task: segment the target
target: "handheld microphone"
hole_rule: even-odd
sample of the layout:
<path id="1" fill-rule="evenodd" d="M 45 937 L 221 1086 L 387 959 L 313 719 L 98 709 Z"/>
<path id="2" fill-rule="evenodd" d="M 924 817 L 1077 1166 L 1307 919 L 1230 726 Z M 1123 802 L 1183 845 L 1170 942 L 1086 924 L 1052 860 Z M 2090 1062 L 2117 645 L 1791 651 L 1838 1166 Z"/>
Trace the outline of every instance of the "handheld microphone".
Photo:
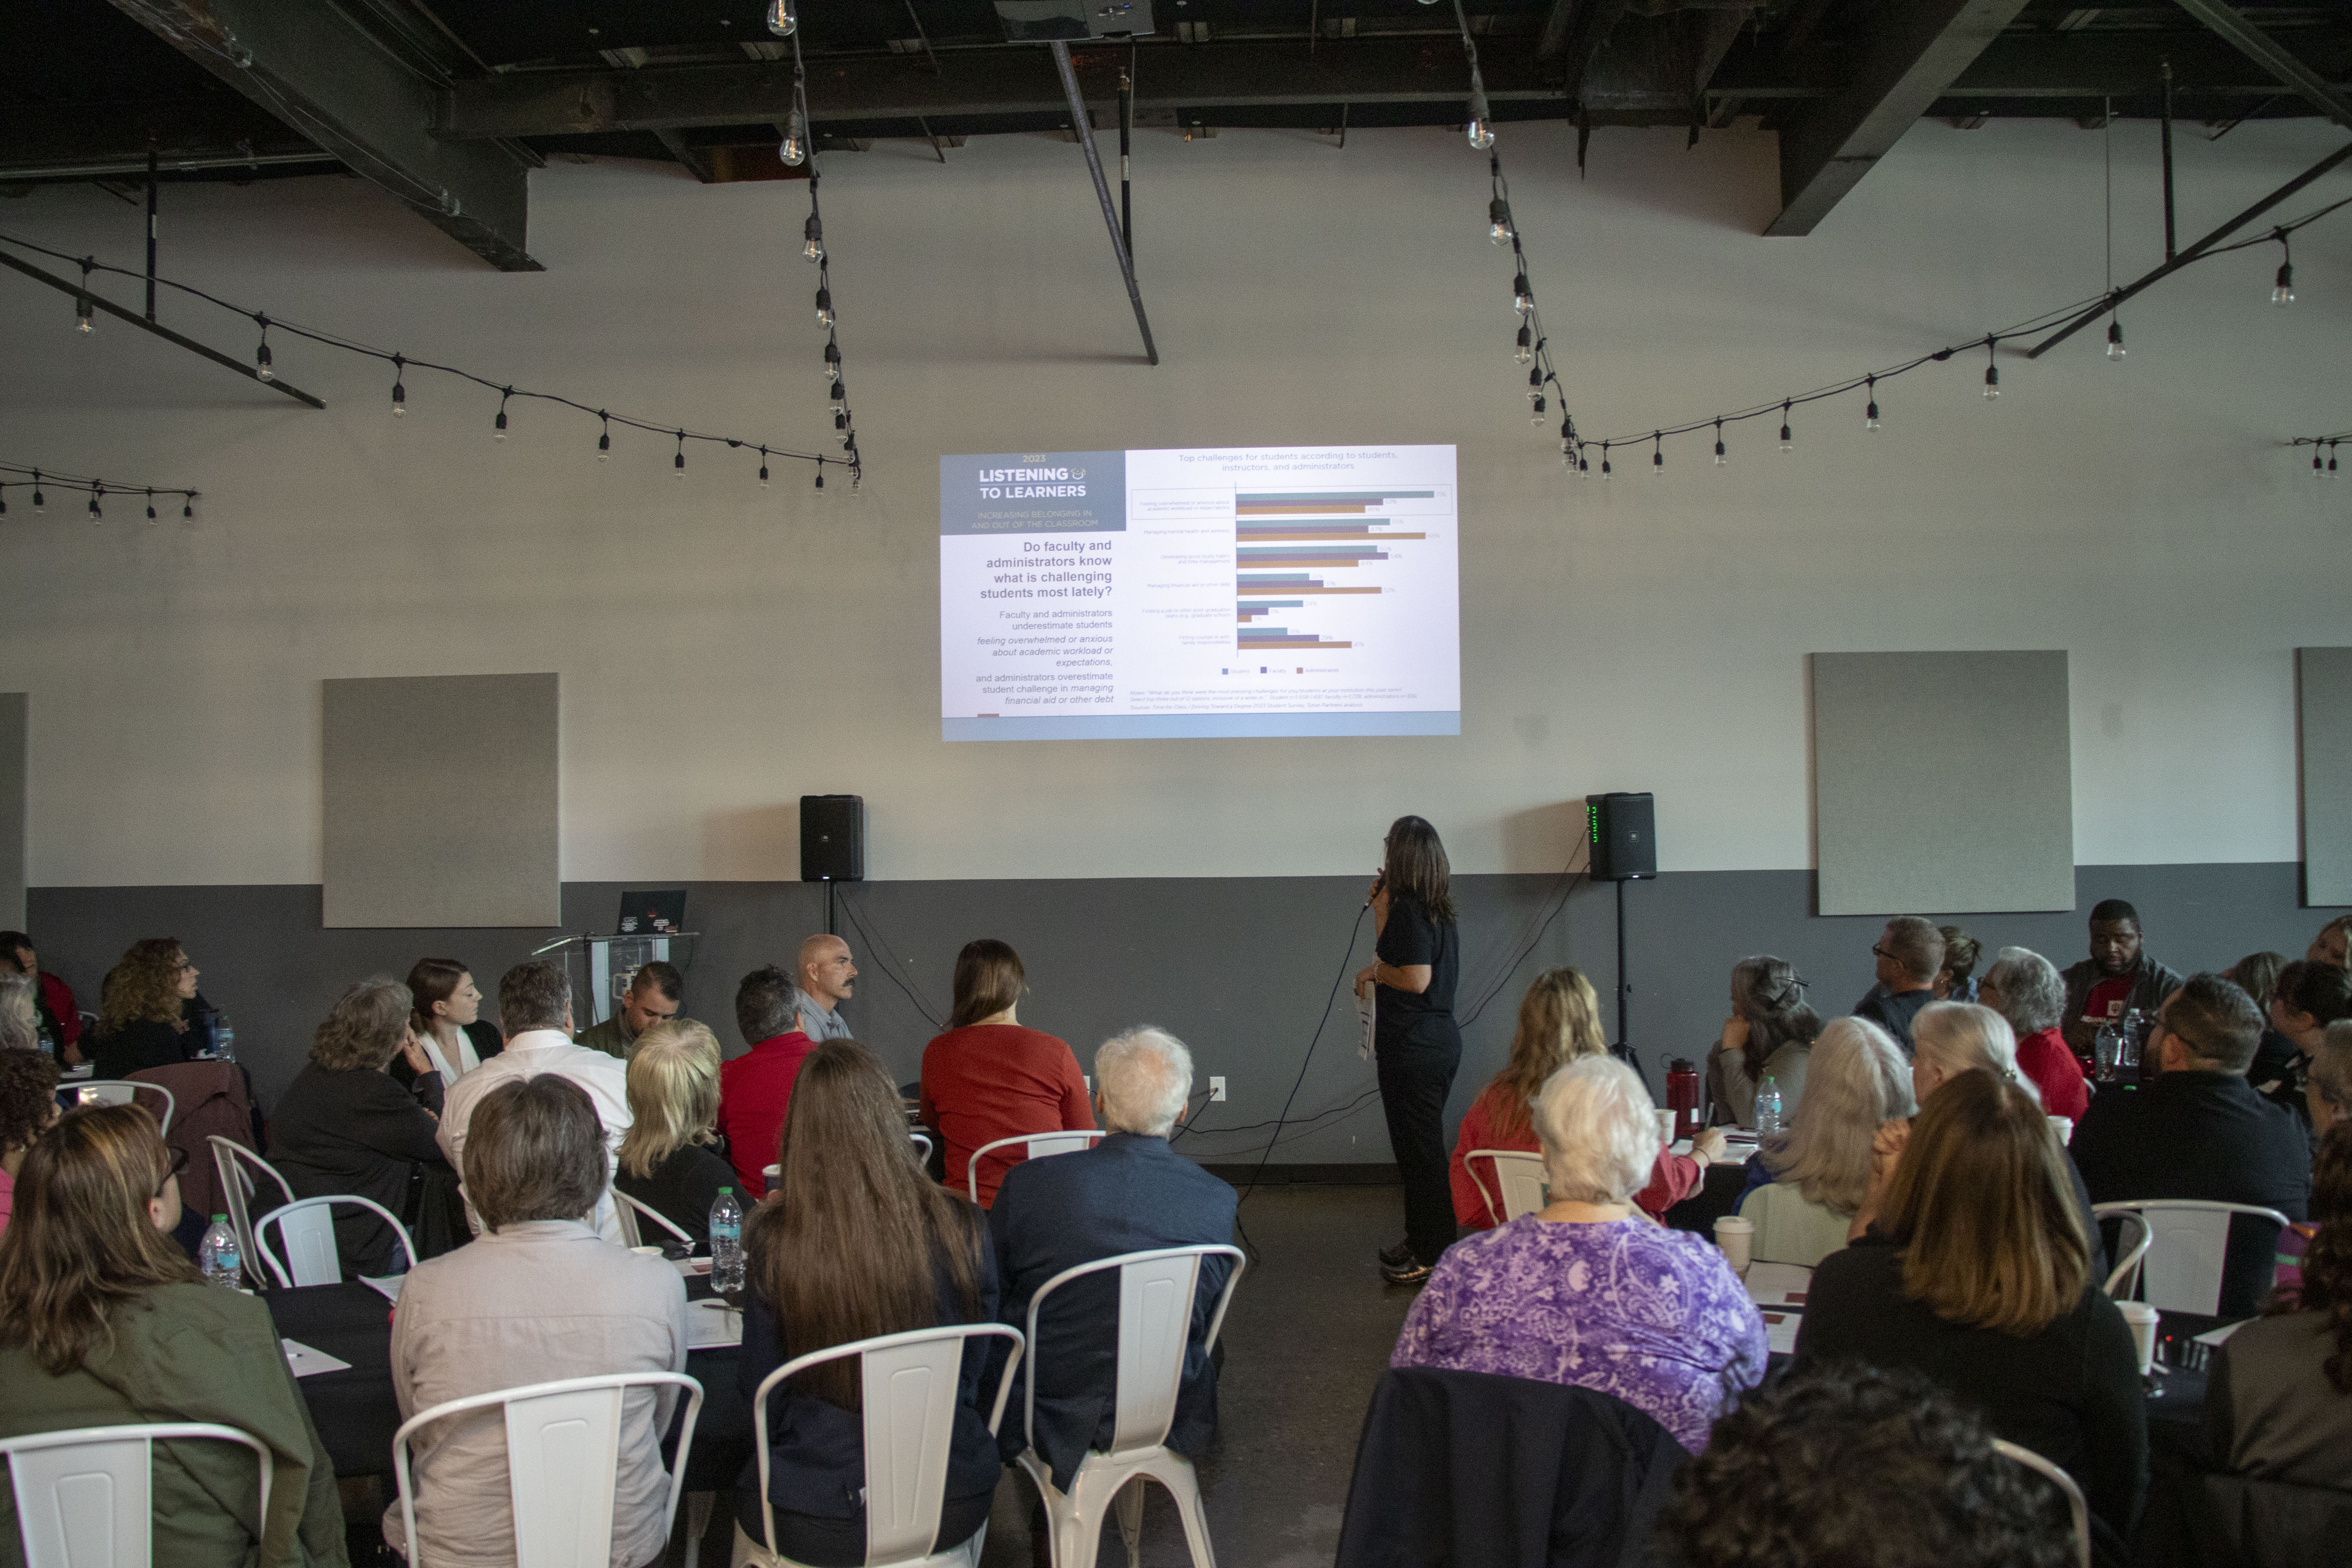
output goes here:
<path id="1" fill-rule="evenodd" d="M 1370 909 L 1375 900 L 1385 886 L 1385 873 L 1384 869 L 1376 875 L 1375 882 L 1363 905 L 1362 909 Z"/>

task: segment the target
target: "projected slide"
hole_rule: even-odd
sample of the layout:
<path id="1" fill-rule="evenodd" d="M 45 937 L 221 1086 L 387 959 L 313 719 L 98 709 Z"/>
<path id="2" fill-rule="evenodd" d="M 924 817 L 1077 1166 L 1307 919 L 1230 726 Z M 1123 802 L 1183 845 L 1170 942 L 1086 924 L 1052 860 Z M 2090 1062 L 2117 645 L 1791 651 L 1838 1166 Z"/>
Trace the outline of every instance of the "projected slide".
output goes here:
<path id="1" fill-rule="evenodd" d="M 1455 450 L 1451 445 L 1365 448 L 1191 449 L 957 456 L 940 458 L 940 622 L 942 734 L 946 741 L 1460 733 Z"/>

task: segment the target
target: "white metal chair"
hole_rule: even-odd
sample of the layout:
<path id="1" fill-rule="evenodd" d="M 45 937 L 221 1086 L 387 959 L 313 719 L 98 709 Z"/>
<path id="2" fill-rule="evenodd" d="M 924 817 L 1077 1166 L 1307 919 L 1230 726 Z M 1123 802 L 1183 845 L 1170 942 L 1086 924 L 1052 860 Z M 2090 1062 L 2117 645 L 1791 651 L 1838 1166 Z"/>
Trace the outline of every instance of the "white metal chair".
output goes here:
<path id="1" fill-rule="evenodd" d="M 968 1188 L 972 1203 L 979 1204 L 978 1173 L 982 1159 L 992 1152 L 1017 1144 L 1025 1144 L 1025 1158 L 1035 1159 L 1083 1150 L 1109 1134 L 1104 1130 L 1083 1130 L 1014 1136 L 992 1141 L 974 1151 L 968 1163 Z"/>
<path id="2" fill-rule="evenodd" d="M 1540 1154 L 1525 1152 L 1478 1148 L 1465 1155 L 1465 1167 L 1478 1188 L 1496 1226 L 1545 1207 L 1546 1177 Z M 1475 1163 L 1482 1159 L 1490 1160 L 1498 1194 L 1478 1177 Z"/>
<path id="3" fill-rule="evenodd" d="M 933 1143 L 929 1137 L 920 1132 L 910 1132 L 908 1136 L 912 1144 L 916 1146 L 917 1156 L 919 1163 L 927 1163 L 933 1150 Z"/>
<path id="4" fill-rule="evenodd" d="M 142 1081 L 92 1079 L 71 1086 L 77 1092 L 77 1104 L 84 1106 L 99 1104 L 112 1106 L 134 1103 L 140 1091 L 161 1096 L 165 1103 L 158 1131 L 167 1134 L 176 1110 L 176 1101 L 171 1090 L 160 1084 Z"/>
<path id="5" fill-rule="evenodd" d="M 255 1246 L 278 1289 L 287 1289 L 341 1283 L 342 1268 L 332 1218 L 333 1205 L 355 1205 L 372 1211 L 392 1227 L 412 1270 L 419 1261 L 412 1240 L 399 1218 L 373 1201 L 355 1195 L 341 1194 L 301 1199 L 267 1213 L 253 1227 Z M 268 1246 L 268 1230 L 277 1225 L 288 1257 L 284 1266 Z"/>
<path id="6" fill-rule="evenodd" d="M 2033 1451 L 2002 1439 L 1994 1439 L 1993 1447 L 2004 1457 L 2051 1479 L 2061 1489 L 2068 1502 L 2072 1520 L 2073 1552 L 2079 1568 L 2092 1568 L 2092 1546 L 2088 1510 L 2084 1495 L 2073 1479 L 2060 1467 Z"/>
<path id="7" fill-rule="evenodd" d="M 234 1140 L 216 1134 L 208 1137 L 225 1206 L 239 1244 L 241 1269 L 256 1286 L 266 1289 L 272 1283 L 265 1270 L 250 1215 L 252 1198 L 260 1186 L 251 1173 L 256 1170 L 268 1175 L 283 1194 L 283 1202 L 289 1205 L 297 1200 L 290 1185 L 266 1159 Z"/>
<path id="8" fill-rule="evenodd" d="M 2291 1223 L 2284 1214 L 2267 1207 L 2205 1200 L 2167 1199 L 2105 1203 L 2093 1205 L 2095 1219 L 2116 1217 L 2140 1227 L 2139 1240 L 2108 1278 L 2105 1289 L 2111 1299 L 2129 1296 L 2136 1280 L 2142 1286 L 2142 1300 L 2160 1310 L 2210 1316 L 2218 1315 L 2232 1217 L 2240 1215 L 2271 1220 L 2283 1230 Z"/>
<path id="9" fill-rule="evenodd" d="M 908 1133 L 910 1143 L 917 1146 L 916 1156 L 919 1164 L 928 1161 L 932 1146 L 930 1140 L 922 1133 Z M 773 1163 L 762 1167 L 762 1178 L 767 1191 L 772 1193 L 781 1175 L 781 1165 Z M 1049 1152 L 1067 1152 L 1062 1149 L 1053 1149 Z M 992 1144 L 987 1146 L 992 1148 L 998 1145 Z M 1097 1133 L 1089 1136 L 1102 1136 Z"/>
<path id="10" fill-rule="evenodd" d="M 1170 1492 L 1181 1520 L 1194 1568 L 1214 1568 L 1214 1559 L 1192 1464 L 1164 1447 L 1179 1395 L 1202 1261 L 1212 1255 L 1230 1257 L 1234 1266 L 1209 1321 L 1204 1345 L 1212 1352 L 1245 1261 L 1242 1249 L 1229 1245 L 1201 1245 L 1130 1253 L 1076 1266 L 1049 1279 L 1032 1298 L 1027 1321 L 1028 1342 L 1035 1345 L 1040 1310 L 1056 1289 L 1083 1277 L 1112 1269 L 1119 1271 L 1114 1431 L 1110 1449 L 1087 1452 L 1065 1494 L 1053 1485 L 1051 1468 L 1034 1447 L 1037 1361 L 1032 1355 L 1024 1396 L 1024 1428 L 1032 1437 L 1018 1461 L 1038 1488 L 1047 1514 L 1055 1568 L 1094 1568 L 1104 1517 L 1116 1500 L 1131 1568 L 1139 1566 L 1144 1479 L 1155 1479 Z"/>
<path id="11" fill-rule="evenodd" d="M 935 1552 L 964 1350 L 974 1338 L 1003 1337 L 1013 1342 L 988 1418 L 992 1435 L 998 1427 L 1026 1341 L 1020 1331 L 1002 1324 L 960 1324 L 874 1337 L 796 1357 L 765 1375 L 754 1395 L 752 1413 L 764 1537 L 764 1557 L 753 1560 L 774 1568 L 800 1568 L 776 1547 L 773 1509 L 770 1497 L 772 1466 L 766 1405 L 772 1392 L 782 1382 L 816 1364 L 854 1356 L 860 1359 L 866 1482 L 866 1568 L 978 1568 L 986 1532 L 985 1521 L 969 1540 Z"/>
<path id="12" fill-rule="evenodd" d="M 612 1190 L 624 1243 L 633 1247 L 647 1244 L 641 1240 L 642 1229 L 636 1217 L 641 1215 L 648 1218 L 676 1240 L 686 1244 L 690 1251 L 694 1245 L 693 1237 L 682 1227 L 655 1208 L 615 1187 Z"/>
<path id="13" fill-rule="evenodd" d="M 686 1390 L 688 1400 L 670 1474 L 662 1527 L 666 1538 L 674 1522 L 704 1391 L 698 1380 L 678 1373 L 632 1373 L 559 1380 L 447 1401 L 419 1412 L 399 1426 L 392 1442 L 395 1478 L 410 1568 L 426 1568 L 425 1546 L 418 1539 L 409 1449 L 412 1435 L 426 1425 L 473 1410 L 503 1406 L 517 1568 L 609 1568 L 619 1446 L 625 1397 L 630 1388 L 671 1386 Z"/>
<path id="14" fill-rule="evenodd" d="M 258 1465 L 259 1521 L 267 1523 L 272 1479 L 272 1458 L 262 1441 L 235 1427 L 205 1423 L 125 1424 L 0 1439 L 0 1453 L 10 1473 L 26 1568 L 147 1568 L 152 1559 L 152 1443 L 156 1440 L 207 1439 L 236 1443 L 253 1451 Z"/>

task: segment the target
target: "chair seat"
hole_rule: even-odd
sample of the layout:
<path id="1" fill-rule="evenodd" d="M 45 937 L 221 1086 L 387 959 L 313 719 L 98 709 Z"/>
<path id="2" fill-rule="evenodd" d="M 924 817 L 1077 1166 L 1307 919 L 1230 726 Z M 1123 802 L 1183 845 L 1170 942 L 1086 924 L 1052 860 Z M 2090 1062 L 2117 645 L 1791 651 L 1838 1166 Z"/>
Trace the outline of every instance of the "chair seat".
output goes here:
<path id="1" fill-rule="evenodd" d="M 1214 1568 L 1214 1556 L 1192 1463 L 1160 1444 L 1109 1454 L 1091 1450 L 1080 1463 L 1066 1493 L 1054 1486 L 1050 1465 L 1033 1447 L 1024 1451 L 1017 1460 L 1037 1488 L 1046 1513 L 1055 1568 L 1094 1568 L 1098 1551 L 1101 1521 L 1116 1505 L 1130 1566 L 1141 1562 L 1140 1537 L 1144 1479 L 1156 1480 L 1169 1491 L 1184 1529 L 1194 1568 Z"/>
<path id="2" fill-rule="evenodd" d="M 968 1541 L 949 1550 L 922 1558 L 894 1561 L 888 1568 L 979 1568 L 987 1531 L 985 1522 Z M 810 1568 L 792 1558 L 770 1552 L 744 1531 L 740 1522 L 735 1527 L 736 1539 L 735 1560 L 752 1568 Z"/>

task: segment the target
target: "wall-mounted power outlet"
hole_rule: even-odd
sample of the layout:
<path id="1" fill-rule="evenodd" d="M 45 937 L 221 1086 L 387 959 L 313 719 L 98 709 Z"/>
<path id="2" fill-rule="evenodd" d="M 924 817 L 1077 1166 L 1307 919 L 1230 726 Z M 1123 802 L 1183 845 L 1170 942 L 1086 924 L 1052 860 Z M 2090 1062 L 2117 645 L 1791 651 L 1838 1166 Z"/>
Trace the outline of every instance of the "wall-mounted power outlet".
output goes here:
<path id="1" fill-rule="evenodd" d="M 1223 1102 L 1227 1098 L 1225 1079 L 1221 1076 L 1212 1076 L 1209 1080 L 1210 1093 L 1209 1098 L 1212 1102 Z"/>

